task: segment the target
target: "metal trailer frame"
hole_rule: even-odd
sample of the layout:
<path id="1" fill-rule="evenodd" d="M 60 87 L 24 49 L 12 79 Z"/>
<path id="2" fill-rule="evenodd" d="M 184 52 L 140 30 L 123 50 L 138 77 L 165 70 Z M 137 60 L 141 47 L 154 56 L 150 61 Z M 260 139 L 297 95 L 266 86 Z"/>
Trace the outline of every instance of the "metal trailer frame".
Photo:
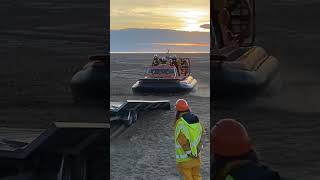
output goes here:
<path id="1" fill-rule="evenodd" d="M 139 113 L 143 111 L 160 110 L 170 110 L 170 101 L 168 100 L 149 101 L 145 100 L 127 100 L 124 102 L 110 102 L 110 112 L 111 114 L 110 121 L 123 121 L 127 126 L 131 126 L 133 123 L 137 121 L 139 117 Z"/>
<path id="2" fill-rule="evenodd" d="M 53 180 L 97 180 L 103 177 L 108 177 L 108 173 L 107 154 L 109 154 L 108 141 L 108 131 L 111 124 L 103 123 L 89 123 L 67 122 L 54 122 L 51 126 L 44 130 L 5 128 L 0 128 L 4 133 L 0 134 L 0 168 L 1 170 L 0 177 L 9 177 L 38 180 L 42 179 Z"/>

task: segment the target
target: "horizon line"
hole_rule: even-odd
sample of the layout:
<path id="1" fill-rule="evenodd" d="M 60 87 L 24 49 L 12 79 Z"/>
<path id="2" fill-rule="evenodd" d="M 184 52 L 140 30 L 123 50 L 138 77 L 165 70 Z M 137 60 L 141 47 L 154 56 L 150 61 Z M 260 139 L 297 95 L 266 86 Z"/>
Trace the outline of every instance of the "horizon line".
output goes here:
<path id="1" fill-rule="evenodd" d="M 210 29 L 209 28 L 207 32 L 205 28 L 204 30 L 206 31 L 190 31 L 182 30 L 174 29 L 158 28 L 124 28 L 122 29 L 110 29 L 110 33 L 111 31 L 115 31 L 130 30 L 166 30 L 170 31 L 185 32 L 193 32 L 206 33 L 210 33 Z"/>
<path id="2" fill-rule="evenodd" d="M 119 52 L 112 51 L 114 52 L 110 52 L 110 54 L 126 54 L 124 53 L 131 54 L 144 54 L 142 53 L 148 54 L 155 53 L 159 53 L 163 54 L 161 53 L 167 54 L 168 52 L 130 52 L 131 51 L 127 52 L 123 51 L 124 52 L 120 51 L 117 51 Z M 206 52 L 202 51 L 197 52 L 195 51 L 192 52 L 169 52 L 169 53 L 169 54 L 180 53 L 199 53 L 204 54 L 208 53 L 209 55 L 210 51 Z"/>

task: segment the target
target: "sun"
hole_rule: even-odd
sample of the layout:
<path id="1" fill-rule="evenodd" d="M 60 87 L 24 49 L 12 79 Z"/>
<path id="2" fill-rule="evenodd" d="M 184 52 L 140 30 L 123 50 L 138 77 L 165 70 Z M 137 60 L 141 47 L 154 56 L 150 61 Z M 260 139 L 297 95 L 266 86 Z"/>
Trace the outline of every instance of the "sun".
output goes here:
<path id="1" fill-rule="evenodd" d="M 207 13 L 203 11 L 197 10 L 186 9 L 182 9 L 175 14 L 178 19 L 182 22 L 182 27 L 177 30 L 188 31 L 195 31 L 208 32 L 209 30 L 199 27 L 209 21 L 208 17 L 209 17 Z"/>

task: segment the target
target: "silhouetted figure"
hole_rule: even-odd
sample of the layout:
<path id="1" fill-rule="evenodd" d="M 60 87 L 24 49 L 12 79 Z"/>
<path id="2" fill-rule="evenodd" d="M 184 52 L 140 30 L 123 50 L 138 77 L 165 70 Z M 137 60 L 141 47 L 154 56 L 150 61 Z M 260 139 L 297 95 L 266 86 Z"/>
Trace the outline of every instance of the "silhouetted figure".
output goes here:
<path id="1" fill-rule="evenodd" d="M 231 119 L 223 119 L 218 122 L 215 125 L 211 130 L 211 160 L 211 180 L 279 180 L 281 179 L 278 173 L 267 166 L 261 163 L 258 158 L 250 138 L 245 128 L 242 124 L 235 120 Z"/>

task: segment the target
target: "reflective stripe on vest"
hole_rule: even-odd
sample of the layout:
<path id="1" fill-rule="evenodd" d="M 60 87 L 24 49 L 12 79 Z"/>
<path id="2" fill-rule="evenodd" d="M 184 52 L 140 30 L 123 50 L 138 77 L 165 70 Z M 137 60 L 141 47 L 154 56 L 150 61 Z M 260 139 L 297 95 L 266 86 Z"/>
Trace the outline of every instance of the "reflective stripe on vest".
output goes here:
<path id="1" fill-rule="evenodd" d="M 235 180 L 235 178 L 234 177 L 230 175 L 230 173 L 232 170 L 233 169 L 247 164 L 253 161 L 247 160 L 236 160 L 231 162 L 230 162 L 226 164 L 224 168 L 221 169 L 216 173 L 215 174 L 213 178 L 213 179 L 218 180 Z"/>
<path id="2" fill-rule="evenodd" d="M 192 156 L 195 157 L 199 156 L 198 152 L 197 147 L 199 144 L 201 139 L 202 131 L 201 123 L 189 124 L 181 117 L 177 122 L 175 132 L 175 137 L 176 157 L 176 161 L 178 162 L 182 162 L 187 161 L 192 159 Z M 190 144 L 190 149 L 192 149 L 188 151 L 184 151 L 178 141 L 178 137 L 180 133 L 183 133 L 188 140 Z"/>
<path id="3" fill-rule="evenodd" d="M 231 175 L 227 175 L 225 179 L 226 180 L 235 180 Z"/>

